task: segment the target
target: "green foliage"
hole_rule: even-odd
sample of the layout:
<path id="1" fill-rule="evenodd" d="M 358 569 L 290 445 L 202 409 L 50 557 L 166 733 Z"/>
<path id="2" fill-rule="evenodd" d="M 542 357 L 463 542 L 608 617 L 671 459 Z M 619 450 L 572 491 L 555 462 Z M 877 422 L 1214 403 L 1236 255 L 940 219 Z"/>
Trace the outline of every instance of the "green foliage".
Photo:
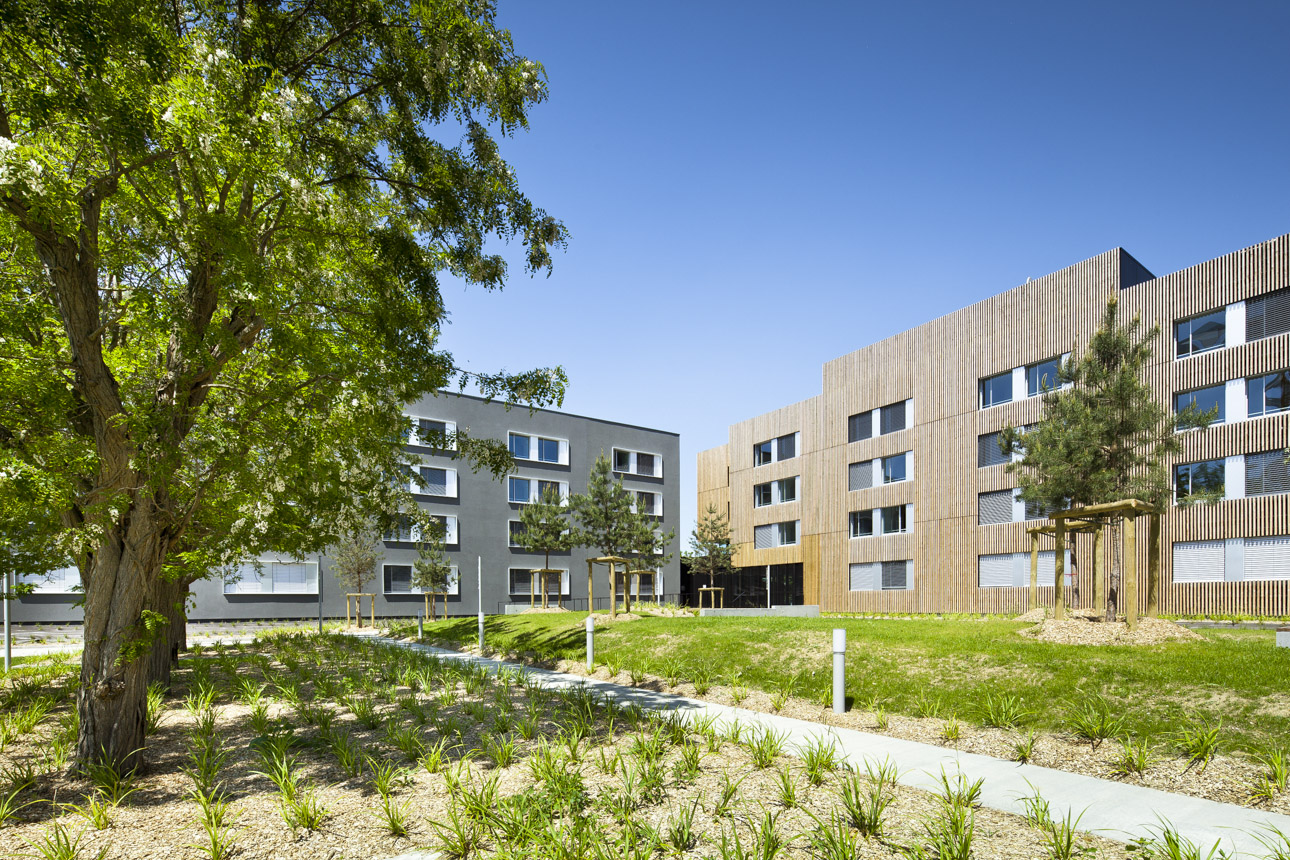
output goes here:
<path id="1" fill-rule="evenodd" d="M 572 496 L 570 502 L 579 535 L 579 544 L 595 548 L 604 556 L 641 558 L 646 567 L 658 567 L 667 563 L 666 547 L 675 537 L 675 532 L 660 532 L 657 518 L 635 512 L 632 495 L 613 474 L 609 459 L 602 452 L 594 462 L 589 474 L 586 493 Z"/>
<path id="2" fill-rule="evenodd" d="M 444 273 L 490 290 L 506 283 L 507 265 L 493 243 L 520 242 L 526 271 L 545 272 L 568 239 L 565 228 L 523 194 L 498 142 L 527 127 L 528 111 L 547 96 L 545 70 L 517 53 L 491 2 L 378 0 L 365 4 L 289 0 L 273 4 L 27 0 L 0 19 L 6 62 L 0 65 L 0 242 L 6 250 L 0 273 L 0 412 L 0 473 L 17 478 L 0 486 L 0 566 L 26 568 L 74 560 L 86 593 L 87 621 L 114 632 L 102 646 L 127 665 L 146 652 L 144 611 L 159 609 L 162 577 L 192 582 L 268 550 L 302 555 L 334 543 L 357 499 L 386 516 L 416 507 L 409 490 L 389 481 L 406 465 L 404 404 L 448 387 L 474 385 L 486 396 L 539 405 L 561 402 L 567 378 L 558 367 L 513 374 L 465 372 L 438 341 L 447 313 L 439 282 Z M 503 443 L 457 433 L 451 443 L 463 459 L 501 475 L 512 465 Z M 132 684 L 126 697 L 143 697 L 143 685 Z"/>
<path id="3" fill-rule="evenodd" d="M 1171 483 L 1165 463 L 1181 451 L 1181 439 L 1175 431 L 1179 427 L 1205 427 L 1216 416 L 1199 413 L 1193 406 L 1176 416 L 1157 400 L 1145 377 L 1145 367 L 1152 354 L 1151 342 L 1159 335 L 1158 327 L 1141 334 L 1139 318 L 1121 324 L 1117 299 L 1113 296 L 1108 302 L 1100 324 L 1083 351 L 1059 367 L 1060 388 L 1043 393 L 1043 419 L 1029 431 L 1007 426 L 999 438 L 1005 453 L 1021 452 L 1021 460 L 1007 464 L 1007 471 L 1017 473 L 1022 498 L 1050 511 L 1133 498 L 1159 505 L 1168 502 Z"/>
<path id="4" fill-rule="evenodd" d="M 433 519 L 421 525 L 420 538 L 417 544 L 417 556 L 412 565 L 411 585 L 415 588 L 434 594 L 444 593 L 449 590 L 452 564 L 445 550 L 445 526 L 441 520 Z"/>
<path id="5" fill-rule="evenodd" d="M 516 536 L 517 543 L 527 552 L 543 554 L 545 558 L 544 568 L 550 568 L 550 553 L 567 551 L 581 544 L 581 534 L 572 525 L 569 508 L 561 497 L 558 490 L 548 487 L 537 501 L 521 506 L 520 517 L 522 529 Z"/>

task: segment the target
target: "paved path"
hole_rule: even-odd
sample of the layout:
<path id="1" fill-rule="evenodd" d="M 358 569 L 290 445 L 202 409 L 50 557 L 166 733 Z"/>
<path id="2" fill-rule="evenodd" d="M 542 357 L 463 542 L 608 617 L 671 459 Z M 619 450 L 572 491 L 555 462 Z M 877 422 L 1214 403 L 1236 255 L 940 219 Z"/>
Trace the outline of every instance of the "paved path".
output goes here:
<path id="1" fill-rule="evenodd" d="M 585 685 L 620 702 L 675 712 L 690 720 L 713 717 L 719 726 L 736 720 L 744 726 L 759 726 L 787 736 L 789 752 L 795 753 L 817 739 L 833 740 L 849 763 L 863 768 L 865 761 L 880 762 L 888 758 L 898 767 L 900 784 L 931 791 L 940 789 L 942 770 L 952 776 L 959 771 L 971 782 L 982 779 L 982 805 L 1015 814 L 1024 814 L 1021 798 L 1038 792 L 1049 801 L 1053 818 L 1081 816 L 1078 829 L 1124 842 L 1145 836 L 1159 836 L 1162 818 L 1176 830 L 1202 847 L 1202 858 L 1216 841 L 1234 858 L 1262 858 L 1268 853 L 1254 835 L 1274 826 L 1290 837 L 1290 817 L 1033 765 L 1026 765 L 937 746 L 742 709 L 583 677 L 482 658 L 454 651 L 384 639 L 394 644 L 485 666 L 494 671 L 503 667 L 519 669 L 541 678 L 545 684 L 554 688 Z"/>

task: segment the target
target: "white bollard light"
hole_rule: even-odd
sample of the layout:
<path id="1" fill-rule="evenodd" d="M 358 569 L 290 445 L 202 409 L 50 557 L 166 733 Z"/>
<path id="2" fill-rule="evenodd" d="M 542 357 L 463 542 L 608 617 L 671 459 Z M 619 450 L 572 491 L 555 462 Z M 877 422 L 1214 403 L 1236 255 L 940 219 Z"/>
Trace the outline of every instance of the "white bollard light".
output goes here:
<path id="1" fill-rule="evenodd" d="M 838 714 L 844 713 L 846 709 L 845 694 L 845 668 L 846 634 L 845 629 L 838 628 L 833 630 L 833 711 Z"/>
<path id="2" fill-rule="evenodd" d="M 593 671 L 594 663 L 594 624 L 593 619 L 590 614 L 585 620 L 586 642 L 586 665 L 589 672 Z"/>

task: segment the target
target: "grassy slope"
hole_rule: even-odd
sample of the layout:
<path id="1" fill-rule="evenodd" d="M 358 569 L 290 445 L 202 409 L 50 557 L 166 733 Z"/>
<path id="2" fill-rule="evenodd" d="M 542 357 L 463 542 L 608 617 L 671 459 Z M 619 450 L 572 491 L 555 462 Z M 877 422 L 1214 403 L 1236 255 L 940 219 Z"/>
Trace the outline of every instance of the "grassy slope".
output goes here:
<path id="1" fill-rule="evenodd" d="M 986 693 L 1020 695 L 1038 728 L 1061 730 L 1067 702 L 1097 692 L 1123 708 L 1130 733 L 1158 737 L 1176 730 L 1183 719 L 1223 720 L 1226 744 L 1255 751 L 1282 744 L 1290 734 L 1289 649 L 1275 649 L 1272 631 L 1205 632 L 1205 641 L 1148 646 L 1070 646 L 1039 642 L 1015 635 L 1025 625 L 1005 620 L 717 619 L 649 618 L 597 630 L 597 660 L 643 666 L 656 675 L 667 660 L 680 660 L 683 678 L 707 669 L 718 681 L 739 673 L 740 683 L 770 692 L 797 674 L 797 695 L 821 702 L 829 686 L 831 628 L 844 627 L 848 637 L 848 695 L 863 705 L 876 696 L 889 712 L 917 714 L 921 697 L 940 700 L 942 713 L 977 721 Z M 583 612 L 562 614 L 492 617 L 486 622 L 489 647 L 553 658 L 584 658 Z M 474 618 L 437 624 L 427 628 L 427 637 L 449 646 L 473 643 L 477 630 Z"/>

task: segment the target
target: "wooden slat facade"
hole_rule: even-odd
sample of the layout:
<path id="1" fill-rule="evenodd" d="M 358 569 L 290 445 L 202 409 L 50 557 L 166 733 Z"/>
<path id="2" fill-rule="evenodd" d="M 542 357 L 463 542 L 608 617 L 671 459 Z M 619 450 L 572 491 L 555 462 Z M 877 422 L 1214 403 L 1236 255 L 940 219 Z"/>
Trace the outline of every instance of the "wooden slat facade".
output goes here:
<path id="1" fill-rule="evenodd" d="M 1147 377 L 1164 404 L 1172 404 L 1172 393 L 1290 368 L 1290 333 L 1175 360 L 1173 346 L 1173 322 L 1290 286 L 1290 236 L 1283 237 L 1156 279 L 1123 250 L 1117 248 L 824 364 L 821 395 L 730 426 L 728 444 L 698 454 L 698 500 L 701 513 L 709 502 L 728 508 L 740 566 L 803 562 L 807 600 L 827 611 L 1010 612 L 1027 609 L 1027 588 L 978 588 L 978 555 L 1029 551 L 1028 523 L 977 525 L 977 494 L 1017 486 L 1003 466 L 977 467 L 977 436 L 1040 418 L 1041 399 L 1025 397 L 984 410 L 978 408 L 978 380 L 1081 349 L 1096 328 L 1110 295 L 1118 295 L 1124 319 L 1140 315 L 1146 327 L 1160 327 Z M 1162 613 L 1290 616 L 1290 581 L 1171 584 L 1172 542 L 1290 534 L 1290 495 L 1276 495 L 1170 510 L 1162 522 Z M 1228 416 L 1226 424 L 1186 434 L 1182 463 L 1290 446 L 1290 412 L 1266 417 Z M 849 591 L 850 563 L 914 559 L 914 589 L 907 591 Z M 913 480 L 848 493 L 848 464 L 912 450 Z M 847 417 L 912 397 L 914 411 L 908 429 L 848 444 Z M 848 514 L 852 511 L 913 502 L 912 533 L 849 539 Z M 753 550 L 753 526 L 800 518 L 801 542 L 798 546 Z M 800 474 L 799 501 L 754 509 L 752 485 Z M 798 457 L 753 468 L 753 445 L 792 432 L 802 433 Z M 1092 594 L 1092 539 L 1082 538 L 1074 555 L 1080 593 Z M 1138 542 L 1139 593 L 1146 595 L 1146 528 Z M 1040 600 L 1051 605 L 1053 588 L 1041 589 Z M 1040 548 L 1053 549 L 1051 537 Z"/>

